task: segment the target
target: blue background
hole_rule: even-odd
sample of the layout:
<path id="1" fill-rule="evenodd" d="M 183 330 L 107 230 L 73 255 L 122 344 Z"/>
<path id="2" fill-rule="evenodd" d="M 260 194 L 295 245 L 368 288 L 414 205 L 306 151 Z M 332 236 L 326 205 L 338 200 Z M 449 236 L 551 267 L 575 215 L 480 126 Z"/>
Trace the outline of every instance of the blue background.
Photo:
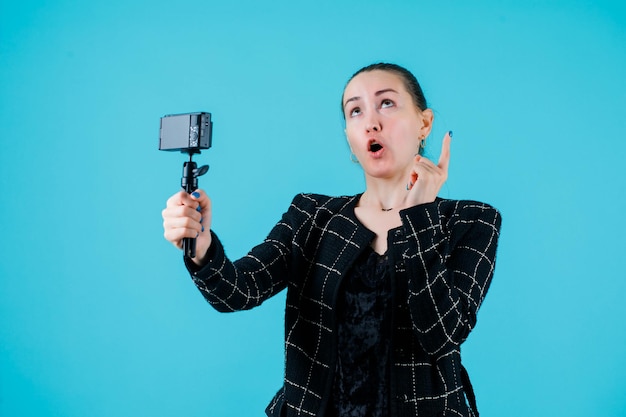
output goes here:
<path id="1" fill-rule="evenodd" d="M 265 2 L 4 0 L 0 5 L 0 416 L 258 416 L 282 381 L 282 334 L 284 293 L 249 313 L 218 314 L 206 304 L 185 272 L 180 253 L 162 238 L 161 211 L 167 198 L 178 189 L 183 155 L 157 151 L 159 118 L 165 114 L 204 110 L 214 113 L 214 147 L 196 159 L 212 168 L 199 182 L 214 200 L 214 227 L 232 258 L 238 257 L 263 239 L 297 192 L 353 194 L 364 190 L 361 169 L 350 162 L 339 106 L 344 83 L 356 69 L 376 61 L 390 61 L 409 67 L 420 80 L 437 119 L 426 151 L 436 159 L 445 130 L 454 130 L 449 180 L 442 190 L 441 197 L 481 199 L 500 208 L 504 218 L 495 279 L 480 314 L 477 327 L 463 348 L 483 416 L 626 416 L 626 394 L 625 211 L 626 9 L 623 2 L 595 1 L 378 2 L 374 1 Z"/>

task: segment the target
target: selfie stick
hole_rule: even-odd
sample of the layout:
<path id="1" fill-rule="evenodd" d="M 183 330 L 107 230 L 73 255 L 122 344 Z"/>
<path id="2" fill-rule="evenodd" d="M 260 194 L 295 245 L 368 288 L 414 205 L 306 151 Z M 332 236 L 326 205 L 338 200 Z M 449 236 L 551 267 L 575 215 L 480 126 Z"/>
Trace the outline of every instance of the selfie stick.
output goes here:
<path id="1" fill-rule="evenodd" d="M 183 172 L 181 180 L 181 186 L 189 194 L 193 193 L 198 187 L 198 177 L 204 175 L 208 171 L 209 167 L 208 165 L 201 166 L 200 168 L 197 168 L 197 164 L 192 160 L 193 152 L 189 152 L 189 157 L 190 155 L 189 161 L 184 163 L 183 168 Z M 183 249 L 185 254 L 190 258 L 195 258 L 196 238 L 184 238 L 183 243 Z"/>

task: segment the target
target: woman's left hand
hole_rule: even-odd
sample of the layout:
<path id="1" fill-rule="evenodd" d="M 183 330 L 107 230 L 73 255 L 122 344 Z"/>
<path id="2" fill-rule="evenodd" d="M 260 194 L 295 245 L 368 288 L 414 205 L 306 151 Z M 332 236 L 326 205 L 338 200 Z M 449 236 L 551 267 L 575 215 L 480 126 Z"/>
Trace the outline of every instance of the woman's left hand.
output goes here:
<path id="1" fill-rule="evenodd" d="M 443 140 L 441 154 L 437 165 L 428 159 L 419 155 L 415 156 L 415 162 L 407 186 L 409 193 L 407 199 L 408 206 L 412 206 L 420 204 L 429 203 L 435 201 L 440 189 L 447 179 L 450 153 L 451 132 L 447 132 Z"/>

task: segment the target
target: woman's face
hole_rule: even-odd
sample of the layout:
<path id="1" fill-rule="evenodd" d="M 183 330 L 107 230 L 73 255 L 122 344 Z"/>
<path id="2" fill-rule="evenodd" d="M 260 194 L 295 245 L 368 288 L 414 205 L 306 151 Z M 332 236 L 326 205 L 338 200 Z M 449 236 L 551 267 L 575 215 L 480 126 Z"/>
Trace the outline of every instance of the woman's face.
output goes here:
<path id="1" fill-rule="evenodd" d="M 351 148 L 366 173 L 374 177 L 387 178 L 403 173 L 411 168 L 419 148 L 420 140 L 428 135 L 432 125 L 433 115 L 431 110 L 420 111 L 405 86 L 401 77 L 391 72 L 379 70 L 360 73 L 346 85 L 343 97 L 343 106 L 346 123 L 346 135 Z"/>

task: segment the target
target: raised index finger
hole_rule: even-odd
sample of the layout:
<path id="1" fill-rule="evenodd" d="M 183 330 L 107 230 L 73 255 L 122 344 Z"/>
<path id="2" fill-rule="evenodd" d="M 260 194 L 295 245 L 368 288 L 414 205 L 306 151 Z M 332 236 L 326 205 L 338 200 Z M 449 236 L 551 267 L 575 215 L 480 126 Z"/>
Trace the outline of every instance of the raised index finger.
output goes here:
<path id="1" fill-rule="evenodd" d="M 438 167 L 442 169 L 446 172 L 448 171 L 449 162 L 450 158 L 450 146 L 452 135 L 452 131 L 448 131 L 444 137 L 442 144 L 442 148 L 440 156 L 438 163 Z"/>

